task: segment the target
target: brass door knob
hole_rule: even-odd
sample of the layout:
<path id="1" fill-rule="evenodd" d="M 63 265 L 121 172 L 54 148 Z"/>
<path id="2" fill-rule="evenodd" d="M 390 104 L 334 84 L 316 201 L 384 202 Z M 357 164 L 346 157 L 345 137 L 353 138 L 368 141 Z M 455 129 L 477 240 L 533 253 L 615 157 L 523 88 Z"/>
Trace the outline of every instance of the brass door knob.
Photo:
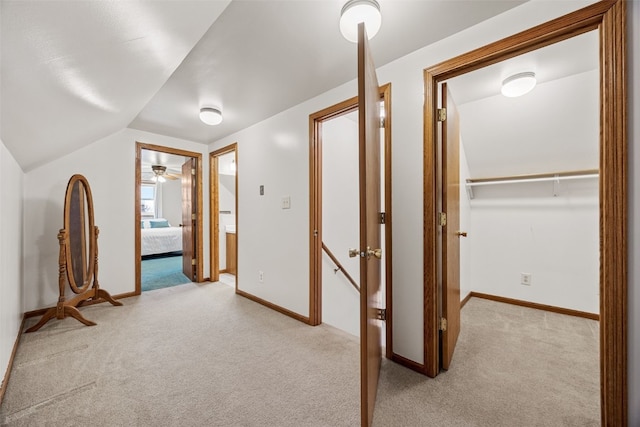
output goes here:
<path id="1" fill-rule="evenodd" d="M 374 256 L 378 259 L 381 259 L 382 254 L 382 250 L 380 249 L 372 249 L 369 247 L 367 247 L 367 255 L 369 256 L 373 255 Z"/>

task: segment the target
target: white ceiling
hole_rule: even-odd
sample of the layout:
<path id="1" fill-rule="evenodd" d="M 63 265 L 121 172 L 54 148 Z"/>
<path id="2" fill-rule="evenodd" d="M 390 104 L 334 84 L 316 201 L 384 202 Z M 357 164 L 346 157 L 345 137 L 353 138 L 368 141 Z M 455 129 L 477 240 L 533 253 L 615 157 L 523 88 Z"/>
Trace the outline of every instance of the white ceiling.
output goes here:
<path id="1" fill-rule="evenodd" d="M 0 4 L 2 45 L 0 128 L 2 141 L 25 171 L 67 154 L 126 127 L 207 143 L 239 130 L 355 78 L 355 46 L 342 38 L 338 28 L 339 12 L 345 0 L 237 0 L 231 1 L 169 0 L 159 1 L 131 0 L 121 1 L 99 0 L 89 1 L 3 0 Z M 450 1 L 380 0 L 383 17 L 382 28 L 371 44 L 376 62 L 379 66 L 521 4 L 518 0 L 486 0 Z M 197 120 L 197 111 L 204 104 L 221 106 L 225 116 L 223 124 L 217 127 L 208 127 Z"/>
<path id="2" fill-rule="evenodd" d="M 462 139 L 472 179 L 478 178 L 599 169 L 599 41 L 597 32 L 593 31 L 447 81 L 460 113 Z M 501 80 L 511 75 L 522 71 L 535 71 L 538 83 L 533 91 L 519 98 L 508 98 L 500 95 Z"/>

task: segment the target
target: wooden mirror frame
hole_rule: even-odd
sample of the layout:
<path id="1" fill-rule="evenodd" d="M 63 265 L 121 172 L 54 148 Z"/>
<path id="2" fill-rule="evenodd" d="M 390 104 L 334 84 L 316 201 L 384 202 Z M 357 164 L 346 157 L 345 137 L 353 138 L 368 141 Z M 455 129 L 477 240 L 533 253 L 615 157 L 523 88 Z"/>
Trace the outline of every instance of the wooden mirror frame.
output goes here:
<path id="1" fill-rule="evenodd" d="M 91 189 L 85 177 L 77 174 L 71 177 L 68 183 L 65 195 L 64 210 L 64 228 L 59 230 L 58 237 L 60 247 L 59 254 L 59 298 L 56 306 L 48 309 L 37 324 L 26 330 L 27 333 L 36 331 L 53 318 L 63 319 L 69 315 L 89 327 L 97 324 L 85 318 L 77 308 L 89 301 L 94 302 L 105 300 L 116 306 L 122 306 L 121 302 L 115 301 L 107 291 L 100 289 L 98 279 L 98 255 L 97 238 L 100 231 L 94 223 L 94 213 Z M 76 296 L 67 301 L 65 293 L 67 283 Z M 82 279 L 82 285 L 78 286 L 76 274 L 82 268 L 80 272 Z M 77 242 L 80 238 L 78 245 L 72 245 L 72 240 Z"/>
<path id="2" fill-rule="evenodd" d="M 600 284 L 600 360 L 601 422 L 603 426 L 626 426 L 628 421 L 627 368 L 627 238 L 628 234 L 627 217 L 627 58 L 626 0 L 605 0 L 428 68 L 424 71 L 425 91 L 424 118 L 424 275 L 424 311 L 425 359 L 436 363 L 425 363 L 425 373 L 431 377 L 437 374 L 437 293 L 436 264 L 437 214 L 435 209 L 436 179 L 435 153 L 437 141 L 437 127 L 436 116 L 438 84 L 445 80 L 593 30 L 599 31 L 600 43 Z"/>

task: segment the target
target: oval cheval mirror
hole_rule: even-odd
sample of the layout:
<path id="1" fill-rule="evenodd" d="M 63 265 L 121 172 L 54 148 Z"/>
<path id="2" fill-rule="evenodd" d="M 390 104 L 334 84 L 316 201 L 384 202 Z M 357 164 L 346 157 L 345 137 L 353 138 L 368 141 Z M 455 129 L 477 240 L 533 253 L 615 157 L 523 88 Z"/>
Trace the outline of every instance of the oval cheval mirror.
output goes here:
<path id="1" fill-rule="evenodd" d="M 94 223 L 92 195 L 89 184 L 84 176 L 76 174 L 71 177 L 67 186 L 64 204 L 64 228 L 59 230 L 58 237 L 60 247 L 59 254 L 59 289 L 60 295 L 56 306 L 48 309 L 38 323 L 31 327 L 25 332 L 33 332 L 39 329 L 52 318 L 63 319 L 68 316 L 72 317 L 88 326 L 92 326 L 96 324 L 83 316 L 77 307 L 93 302 L 107 301 L 114 305 L 121 306 L 121 302 L 115 301 L 107 291 L 100 289 L 98 279 L 98 253 L 97 240 L 99 229 Z M 67 286 L 77 295 L 67 300 L 65 293 Z"/>

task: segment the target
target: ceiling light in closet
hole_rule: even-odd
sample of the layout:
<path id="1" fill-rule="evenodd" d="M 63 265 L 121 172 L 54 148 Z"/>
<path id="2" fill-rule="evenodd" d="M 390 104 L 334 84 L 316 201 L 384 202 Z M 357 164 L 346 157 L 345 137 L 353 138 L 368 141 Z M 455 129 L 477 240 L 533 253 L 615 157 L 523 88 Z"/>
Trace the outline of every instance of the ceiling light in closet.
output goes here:
<path id="1" fill-rule="evenodd" d="M 202 122 L 208 125 L 217 125 L 221 123 L 223 119 L 222 113 L 219 109 L 210 107 L 204 107 L 200 109 L 199 117 Z"/>
<path id="2" fill-rule="evenodd" d="M 501 92 L 505 97 L 519 97 L 531 91 L 536 85 L 536 78 L 534 72 L 523 72 L 511 76 L 503 80 Z"/>
<path id="3" fill-rule="evenodd" d="M 377 34 L 381 26 L 381 15 L 379 2 L 375 0 L 349 0 L 344 5 L 341 12 L 340 23 L 340 29 L 343 36 L 348 40 L 352 42 L 357 42 L 358 34 L 358 24 L 364 22 L 369 40 Z"/>

